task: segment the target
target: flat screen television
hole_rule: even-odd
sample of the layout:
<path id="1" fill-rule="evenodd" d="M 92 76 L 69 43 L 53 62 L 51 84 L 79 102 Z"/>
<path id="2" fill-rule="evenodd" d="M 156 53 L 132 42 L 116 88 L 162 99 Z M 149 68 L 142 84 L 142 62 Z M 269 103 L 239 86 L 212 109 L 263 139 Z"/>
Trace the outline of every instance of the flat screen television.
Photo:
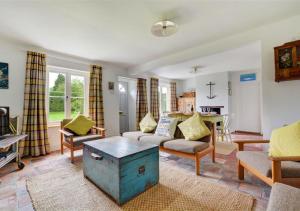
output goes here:
<path id="1" fill-rule="evenodd" d="M 9 107 L 0 106 L 0 137 L 5 135 L 10 134 L 9 119 Z"/>

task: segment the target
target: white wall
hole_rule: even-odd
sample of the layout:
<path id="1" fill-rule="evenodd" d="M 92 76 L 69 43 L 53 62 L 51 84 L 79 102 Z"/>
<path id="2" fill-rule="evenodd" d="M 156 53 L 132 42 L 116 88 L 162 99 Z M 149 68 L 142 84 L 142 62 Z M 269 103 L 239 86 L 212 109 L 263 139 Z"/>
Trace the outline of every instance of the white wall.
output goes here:
<path id="1" fill-rule="evenodd" d="M 86 60 L 57 53 L 49 52 L 39 49 L 0 39 L 0 61 L 9 63 L 9 90 L 0 90 L 0 105 L 11 107 L 11 116 L 18 115 L 22 118 L 23 108 L 24 80 L 25 76 L 26 52 L 28 50 L 34 50 L 47 53 L 47 65 L 55 66 L 86 71 L 89 71 L 89 64 L 100 64 L 103 68 L 103 85 L 104 111 L 104 116 L 105 126 L 108 136 L 119 135 L 119 108 L 118 85 L 117 87 L 118 80 L 118 76 L 127 76 L 127 71 L 119 67 L 112 64 L 95 62 Z M 55 150 L 59 149 L 59 138 L 58 127 L 49 127 L 49 137 L 51 148 L 51 150 Z M 115 92 L 108 91 L 108 82 L 110 81 L 115 82 Z"/>
<path id="2" fill-rule="evenodd" d="M 195 90 L 196 92 L 196 109 L 197 111 L 201 111 L 200 105 L 201 106 L 223 106 L 225 107 L 221 109 L 221 114 L 228 114 L 229 109 L 227 108 L 229 107 L 228 100 L 228 80 L 229 80 L 227 72 L 219 73 L 204 75 L 202 75 L 189 79 L 183 81 L 183 91 L 191 91 Z M 205 85 L 210 82 L 216 83 L 215 84 L 212 88 L 213 92 L 212 94 L 217 96 L 213 99 L 208 99 L 207 96 L 209 96 L 209 86 Z"/>
<path id="3" fill-rule="evenodd" d="M 10 116 L 14 116 L 22 114 L 23 109 L 24 89 L 25 72 L 26 58 L 26 52 L 17 46 L 11 43 L 0 40 L 0 62 L 5 62 L 9 64 L 9 89 L 0 89 L 0 106 L 10 106 Z"/>

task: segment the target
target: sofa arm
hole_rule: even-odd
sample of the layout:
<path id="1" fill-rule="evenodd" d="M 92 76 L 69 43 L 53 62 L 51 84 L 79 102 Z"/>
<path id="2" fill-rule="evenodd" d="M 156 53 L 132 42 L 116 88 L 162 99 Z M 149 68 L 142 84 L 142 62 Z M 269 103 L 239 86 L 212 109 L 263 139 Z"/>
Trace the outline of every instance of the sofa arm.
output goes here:
<path id="1" fill-rule="evenodd" d="M 105 137 L 105 131 L 107 131 L 103 128 L 98 127 L 94 126 L 91 128 L 97 131 L 95 132 L 103 137 Z"/>
<path id="2" fill-rule="evenodd" d="M 270 155 L 269 159 L 273 161 L 300 161 L 300 156 L 292 156 L 278 157 L 271 157 Z"/>
<path id="3" fill-rule="evenodd" d="M 258 144 L 269 143 L 269 140 L 236 140 L 232 142 L 236 143 L 238 146 L 238 151 L 243 151 L 244 149 L 244 145 L 247 144 Z"/>
<path id="4" fill-rule="evenodd" d="M 74 135 L 74 134 L 69 132 L 62 129 L 60 129 L 59 132 L 64 135 L 68 137 L 73 137 Z"/>

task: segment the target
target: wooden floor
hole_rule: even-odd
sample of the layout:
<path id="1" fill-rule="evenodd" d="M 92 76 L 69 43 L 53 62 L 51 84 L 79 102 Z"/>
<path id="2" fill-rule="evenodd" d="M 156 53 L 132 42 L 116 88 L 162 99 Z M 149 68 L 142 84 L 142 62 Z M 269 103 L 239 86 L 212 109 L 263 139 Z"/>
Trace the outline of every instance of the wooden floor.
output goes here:
<path id="1" fill-rule="evenodd" d="M 63 166 L 70 162 L 68 158 L 69 153 L 62 155 L 58 152 L 54 152 L 49 155 L 36 158 L 32 158 L 22 159 L 26 166 L 24 169 L 20 171 L 16 170 L 17 168 L 15 164 L 10 164 L 0 170 L 0 177 L 1 181 L 0 188 L 0 210 L 33 210 L 30 198 L 26 189 L 26 183 L 25 185 L 26 178 L 41 174 L 46 173 L 60 166 Z M 211 163 L 211 159 L 207 158 L 203 159 L 201 163 L 201 176 L 208 178 L 212 182 L 228 186 L 234 189 L 253 195 L 256 199 L 255 210 L 265 210 L 268 200 L 270 192 L 270 187 L 265 184 L 248 173 L 245 174 L 245 181 L 239 181 L 237 177 L 236 166 L 235 152 L 234 152 L 227 156 L 216 154 L 216 164 Z M 182 168 L 186 169 L 192 173 L 195 173 L 195 166 L 193 161 L 166 154 L 167 153 L 161 153 L 161 161 L 170 163 Z M 248 135 L 241 135 L 235 134 L 232 139 L 260 139 L 260 136 Z M 81 152 L 76 152 L 79 156 L 74 165 L 79 165 L 81 162 Z M 252 150 L 256 148 L 247 148 Z"/>

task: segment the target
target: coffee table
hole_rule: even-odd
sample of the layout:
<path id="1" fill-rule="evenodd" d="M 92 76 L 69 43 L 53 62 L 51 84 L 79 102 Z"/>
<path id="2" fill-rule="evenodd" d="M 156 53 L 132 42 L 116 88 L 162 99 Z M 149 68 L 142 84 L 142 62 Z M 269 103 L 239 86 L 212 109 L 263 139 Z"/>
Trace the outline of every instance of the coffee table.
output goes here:
<path id="1" fill-rule="evenodd" d="M 110 196 L 120 205 L 125 203 L 139 194 L 145 191 L 149 188 L 157 184 L 159 179 L 159 147 L 155 145 L 136 142 L 123 137 L 116 136 L 93 141 L 85 142 L 83 152 L 83 168 L 84 176 L 91 181 L 102 190 Z"/>

